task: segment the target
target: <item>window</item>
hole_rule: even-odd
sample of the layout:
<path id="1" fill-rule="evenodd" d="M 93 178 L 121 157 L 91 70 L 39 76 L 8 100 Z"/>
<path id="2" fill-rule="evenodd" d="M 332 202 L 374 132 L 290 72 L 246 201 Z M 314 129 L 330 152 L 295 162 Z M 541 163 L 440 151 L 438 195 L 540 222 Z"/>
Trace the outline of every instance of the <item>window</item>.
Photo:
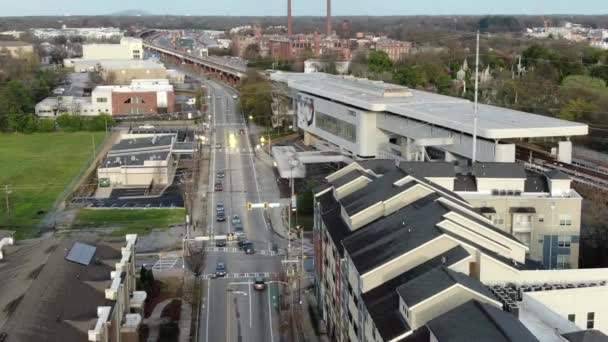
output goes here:
<path id="1" fill-rule="evenodd" d="M 594 312 L 588 312 L 587 315 L 587 329 L 593 329 L 594 327 L 595 316 Z"/>
<path id="2" fill-rule="evenodd" d="M 572 322 L 575 322 L 575 314 L 569 314 L 568 316 L 568 320 Z"/>
<path id="3" fill-rule="evenodd" d="M 496 225 L 503 225 L 504 223 L 504 217 L 497 213 L 494 217 L 493 220 L 493 224 Z"/>
<path id="4" fill-rule="evenodd" d="M 316 116 L 316 126 L 321 129 L 332 134 L 333 134 L 350 142 L 356 142 L 356 126 L 353 124 L 347 122 L 322 113 L 317 111 Z"/>
<path id="5" fill-rule="evenodd" d="M 557 255 L 557 268 L 560 269 L 569 269 L 570 267 L 570 255 Z"/>
<path id="6" fill-rule="evenodd" d="M 107 103 L 107 98 L 103 97 L 98 97 L 100 98 L 96 98 L 96 102 L 99 103 Z"/>
<path id="7" fill-rule="evenodd" d="M 145 103 L 143 99 L 144 98 L 137 97 L 133 97 L 128 99 L 123 103 L 128 104 L 143 104 Z"/>
<path id="8" fill-rule="evenodd" d="M 544 215 L 539 215 L 538 218 L 539 223 L 540 222 L 544 222 Z"/>
<path id="9" fill-rule="evenodd" d="M 570 248 L 571 246 L 571 236 L 558 236 L 558 247 L 566 248 Z"/>
<path id="10" fill-rule="evenodd" d="M 572 226 L 572 217 L 569 215 L 560 215 L 559 218 L 559 225 L 562 226 Z"/>

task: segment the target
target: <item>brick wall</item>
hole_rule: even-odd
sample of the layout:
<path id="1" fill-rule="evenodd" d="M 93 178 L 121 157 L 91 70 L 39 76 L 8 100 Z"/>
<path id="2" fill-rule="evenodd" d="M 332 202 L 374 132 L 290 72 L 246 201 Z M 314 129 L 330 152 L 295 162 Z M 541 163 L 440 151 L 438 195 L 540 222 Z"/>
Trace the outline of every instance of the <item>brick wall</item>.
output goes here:
<path id="1" fill-rule="evenodd" d="M 157 92 L 114 92 L 112 95 L 112 107 L 113 115 L 124 115 L 131 114 L 135 115 L 140 114 L 157 114 L 175 111 L 175 95 L 172 91 L 167 93 L 167 108 L 158 108 L 157 99 Z M 132 103 L 128 103 L 130 98 Z M 144 103 L 134 103 L 139 101 Z"/>

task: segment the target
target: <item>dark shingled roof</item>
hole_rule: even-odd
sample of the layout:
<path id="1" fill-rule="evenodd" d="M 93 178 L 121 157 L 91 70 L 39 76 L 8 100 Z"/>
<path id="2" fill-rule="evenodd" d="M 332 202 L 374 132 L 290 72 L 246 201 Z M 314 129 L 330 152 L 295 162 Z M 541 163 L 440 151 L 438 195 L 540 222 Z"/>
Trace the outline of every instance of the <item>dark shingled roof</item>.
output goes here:
<path id="1" fill-rule="evenodd" d="M 547 171 L 543 174 L 548 178 L 550 179 L 561 180 L 570 180 L 571 178 L 567 175 L 561 171 L 556 169 L 552 169 L 552 170 Z"/>
<path id="2" fill-rule="evenodd" d="M 346 212 L 351 216 L 377 203 L 392 197 L 414 185 L 411 181 L 402 186 L 396 186 L 392 184 L 406 176 L 399 170 L 393 167 L 393 170 L 374 180 L 365 187 L 341 199 L 341 202 Z"/>
<path id="3" fill-rule="evenodd" d="M 473 192 L 477 192 L 477 186 L 475 177 L 471 175 L 466 175 L 458 174 L 455 179 L 454 182 L 454 191 Z"/>
<path id="4" fill-rule="evenodd" d="M 429 241 L 434 239 L 442 234 L 441 230 L 435 225 L 443 219 L 442 215 L 448 211 L 434 200 L 440 197 L 436 194 L 430 194 L 388 216 L 377 220 L 363 228 L 356 231 L 341 242 L 349 254 L 359 274 L 363 275 L 368 271 L 410 251 Z"/>
<path id="5" fill-rule="evenodd" d="M 602 332 L 598 330 L 590 329 L 592 330 L 586 330 L 578 331 L 562 334 L 563 337 L 570 342 L 608 342 L 608 336 Z"/>
<path id="6" fill-rule="evenodd" d="M 489 298 L 495 299 L 494 295 L 479 281 L 461 273 L 453 271 L 444 266 L 440 266 L 398 287 L 397 291 L 408 307 L 411 307 L 429 298 L 434 295 L 455 285 L 459 284 Z"/>
<path id="7" fill-rule="evenodd" d="M 448 162 L 420 162 L 411 161 L 407 162 L 402 162 L 399 164 L 399 168 L 408 174 L 416 175 L 424 177 L 442 177 L 451 178 L 455 177 L 455 168 L 453 164 Z"/>
<path id="8" fill-rule="evenodd" d="M 395 161 L 391 159 L 371 159 L 367 160 L 357 161 L 358 164 L 364 168 L 372 171 L 377 174 L 384 174 L 394 169 L 396 165 Z"/>
<path id="9" fill-rule="evenodd" d="M 544 193 L 549 192 L 548 182 L 545 176 L 535 172 L 530 171 L 526 171 L 526 179 L 524 185 L 524 191 L 529 192 Z"/>
<path id="10" fill-rule="evenodd" d="M 396 289 L 401 285 L 433 269 L 442 265 L 449 266 L 454 264 L 469 256 L 468 252 L 460 246 L 456 246 L 448 251 L 417 266 L 405 272 L 362 295 L 362 299 L 382 338 L 386 341 L 390 340 L 410 330 L 410 328 L 403 319 L 399 310 L 399 299 Z"/>
<path id="11" fill-rule="evenodd" d="M 363 176 L 371 180 L 375 179 L 375 177 L 368 174 L 366 172 L 359 169 L 355 169 L 355 170 L 349 172 L 332 182 L 330 182 L 336 189 L 362 176 Z"/>
<path id="12" fill-rule="evenodd" d="M 64 238 L 52 254 L 17 306 L 16 310 L 11 314 L 3 328 L 8 334 L 10 340 L 25 342 L 56 341 L 74 342 L 87 340 L 87 331 L 93 328 L 97 318 L 97 306 L 114 306 L 113 302 L 105 298 L 105 289 L 109 287 L 111 283 L 110 275 L 114 269 L 113 265 L 120 260 L 121 254 L 119 247 L 114 247 L 96 239 L 84 239 L 86 243 L 97 247 L 94 258 L 96 261 L 87 266 L 63 260 L 74 241 L 72 238 Z"/>
<path id="13" fill-rule="evenodd" d="M 317 197 L 317 201 L 320 203 L 321 209 L 321 218 L 330 236 L 340 255 L 343 256 L 343 246 L 341 242 L 352 233 L 348 225 L 344 221 L 342 217 L 339 203 L 335 199 L 333 192 L 329 191 L 324 194 Z"/>
<path id="14" fill-rule="evenodd" d="M 526 178 L 525 170 L 523 164 L 519 163 L 509 163 L 489 162 L 483 163 L 479 162 L 474 165 L 474 175 L 479 178 L 517 178 L 522 179 Z"/>
<path id="15" fill-rule="evenodd" d="M 516 317 L 489 304 L 471 300 L 435 318 L 427 323 L 427 327 L 439 342 L 467 342 L 471 341 L 490 342 L 538 342 L 538 340 Z"/>

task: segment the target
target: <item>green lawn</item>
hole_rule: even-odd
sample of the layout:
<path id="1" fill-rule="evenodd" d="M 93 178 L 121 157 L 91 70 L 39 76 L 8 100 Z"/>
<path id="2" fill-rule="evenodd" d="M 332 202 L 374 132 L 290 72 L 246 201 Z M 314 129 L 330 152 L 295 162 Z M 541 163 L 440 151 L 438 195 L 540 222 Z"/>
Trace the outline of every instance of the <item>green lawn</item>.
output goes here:
<path id="1" fill-rule="evenodd" d="M 74 228 L 92 228 L 115 227 L 120 228 L 113 232 L 112 235 L 121 236 L 127 234 L 146 234 L 152 229 L 165 229 L 172 225 L 185 223 L 185 209 L 181 208 L 175 209 L 135 209 L 131 210 L 127 209 L 84 209 L 80 210 L 74 223 Z"/>
<path id="2" fill-rule="evenodd" d="M 16 230 L 16 238 L 28 238 L 36 235 L 37 231 L 36 227 L 44 215 L 71 182 L 87 164 L 92 156 L 94 138 L 97 149 L 103 141 L 105 132 L 80 132 L 76 133 L 43 133 L 27 135 L 17 134 L 0 134 L 0 193 L 2 201 L 0 207 L 0 229 Z M 5 199 L 5 188 L 8 184 L 10 191 L 9 197 L 10 215 L 8 216 Z"/>

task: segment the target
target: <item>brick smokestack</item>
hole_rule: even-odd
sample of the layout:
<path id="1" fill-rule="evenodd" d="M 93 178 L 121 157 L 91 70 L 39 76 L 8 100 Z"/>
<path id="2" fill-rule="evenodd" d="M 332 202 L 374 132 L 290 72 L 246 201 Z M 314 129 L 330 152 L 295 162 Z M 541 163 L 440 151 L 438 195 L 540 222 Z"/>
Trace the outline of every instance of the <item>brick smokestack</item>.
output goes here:
<path id="1" fill-rule="evenodd" d="M 287 4 L 288 8 L 287 7 L 288 25 L 288 36 L 292 37 L 292 0 L 287 0 Z"/>
<path id="2" fill-rule="evenodd" d="M 331 0 L 327 0 L 327 33 L 326 31 L 327 36 L 331 36 L 333 30 L 332 28 L 332 24 L 331 5 Z"/>

